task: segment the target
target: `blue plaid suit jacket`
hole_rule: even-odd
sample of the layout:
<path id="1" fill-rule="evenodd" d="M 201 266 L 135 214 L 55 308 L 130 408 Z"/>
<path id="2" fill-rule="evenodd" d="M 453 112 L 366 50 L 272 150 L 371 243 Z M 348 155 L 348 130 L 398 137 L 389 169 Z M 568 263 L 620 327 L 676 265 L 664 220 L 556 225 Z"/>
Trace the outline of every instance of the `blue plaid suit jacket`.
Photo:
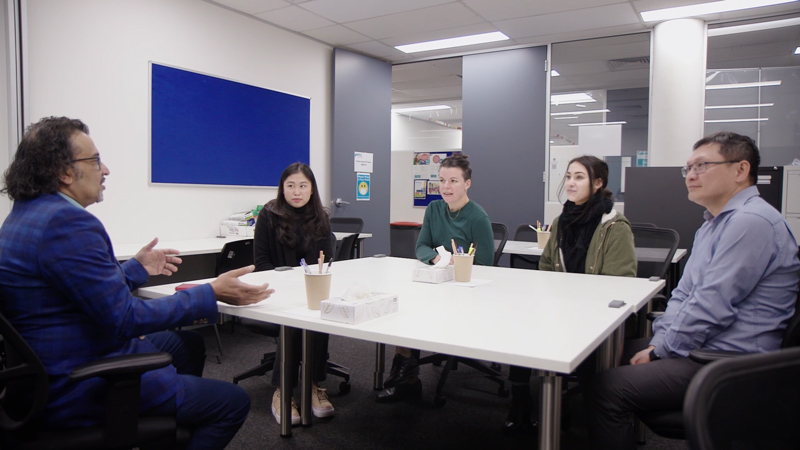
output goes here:
<path id="1" fill-rule="evenodd" d="M 93 215 L 56 194 L 50 194 L 28 201 L 16 201 L 11 212 L 0 229 L 0 309 L 37 353 L 49 374 L 50 388 L 45 424 L 51 427 L 70 427 L 91 425 L 101 422 L 104 408 L 103 380 L 93 379 L 78 383 L 68 381 L 67 376 L 74 367 L 99 358 L 156 351 L 151 343 L 139 336 L 173 327 L 191 324 L 198 320 L 216 321 L 217 314 L 216 301 L 210 284 L 183 291 L 168 297 L 145 301 L 132 296 L 131 291 L 148 280 L 148 273 L 134 258 L 120 265 L 115 258 L 110 240 L 101 222 Z M 182 400 L 183 390 L 172 365 L 146 373 L 142 380 L 141 410 L 147 410 L 175 396 L 178 402 Z"/>

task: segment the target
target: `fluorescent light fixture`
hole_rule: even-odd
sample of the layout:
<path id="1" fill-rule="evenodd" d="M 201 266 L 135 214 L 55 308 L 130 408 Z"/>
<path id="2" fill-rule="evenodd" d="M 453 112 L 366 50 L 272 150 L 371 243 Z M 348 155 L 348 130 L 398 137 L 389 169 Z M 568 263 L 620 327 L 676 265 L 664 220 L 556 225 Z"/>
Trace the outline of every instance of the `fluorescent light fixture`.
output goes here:
<path id="1" fill-rule="evenodd" d="M 603 122 L 589 123 L 571 124 L 567 124 L 572 127 L 585 126 L 598 126 L 623 124 L 627 124 L 627 122 L 625 121 L 618 121 L 614 122 Z"/>
<path id="2" fill-rule="evenodd" d="M 557 120 L 576 119 L 579 117 L 577 116 L 564 116 L 562 117 L 555 117 L 552 119 Z"/>
<path id="3" fill-rule="evenodd" d="M 557 77 L 561 74 L 554 69 L 552 69 L 550 75 L 551 73 L 551 77 Z"/>
<path id="4" fill-rule="evenodd" d="M 748 122 L 758 122 L 770 120 L 767 118 L 751 118 L 749 119 L 729 119 L 707 120 L 703 121 L 706 123 L 727 123 Z"/>
<path id="5" fill-rule="evenodd" d="M 608 109 L 603 109 L 599 110 L 576 111 L 566 112 L 561 112 L 551 113 L 551 116 L 559 116 L 574 115 L 578 115 L 598 113 L 603 113 L 610 112 L 610 110 Z"/>
<path id="6" fill-rule="evenodd" d="M 800 54 L 800 46 L 796 48 L 794 52 L 794 54 Z"/>
<path id="7" fill-rule="evenodd" d="M 776 81 L 758 82 L 740 83 L 726 84 L 710 85 L 706 85 L 706 90 L 712 90 L 729 89 L 742 88 L 759 87 L 776 86 L 781 85 L 781 79 Z"/>
<path id="8" fill-rule="evenodd" d="M 586 105 L 582 104 L 575 104 L 576 107 L 585 108 L 586 108 Z"/>
<path id="9" fill-rule="evenodd" d="M 424 42 L 412 44 L 401 45 L 394 47 L 405 53 L 412 53 L 450 48 L 487 43 L 507 40 L 510 38 L 501 32 L 486 33 Z"/>
<path id="10" fill-rule="evenodd" d="M 769 107 L 774 106 L 774 103 L 761 103 L 759 104 L 751 104 L 729 105 L 707 106 L 704 108 L 708 110 L 715 109 L 731 109 L 748 108 L 752 108 Z"/>
<path id="11" fill-rule="evenodd" d="M 765 22 L 755 23 L 717 28 L 708 28 L 708 37 L 720 36 L 772 29 L 800 25 L 800 18 L 790 18 L 792 19 L 787 19 Z"/>
<path id="12" fill-rule="evenodd" d="M 430 105 L 432 106 L 427 106 L 413 107 L 392 109 L 392 112 L 399 113 L 415 112 L 426 111 L 431 111 L 440 110 L 451 109 L 451 107 L 446 105 Z"/>
<path id="13" fill-rule="evenodd" d="M 725 0 L 720 1 L 670 8 L 641 12 L 640 14 L 644 22 L 661 21 L 720 13 L 782 4 L 794 2 L 798 0 Z"/>
<path id="14" fill-rule="evenodd" d="M 583 92 L 578 93 L 560 94 L 551 95 L 551 104 L 556 105 L 567 104 L 580 103 L 584 103 L 597 102 L 591 96 Z"/>

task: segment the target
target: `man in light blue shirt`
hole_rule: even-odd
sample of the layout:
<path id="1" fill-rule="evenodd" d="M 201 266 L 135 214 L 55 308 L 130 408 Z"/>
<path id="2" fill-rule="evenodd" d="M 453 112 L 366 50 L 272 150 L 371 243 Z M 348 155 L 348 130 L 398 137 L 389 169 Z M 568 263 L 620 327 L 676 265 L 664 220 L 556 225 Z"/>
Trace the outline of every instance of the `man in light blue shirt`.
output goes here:
<path id="1" fill-rule="evenodd" d="M 798 285 L 798 246 L 781 214 L 761 198 L 755 185 L 760 158 L 756 145 L 750 138 L 728 132 L 722 132 L 702 139 L 695 144 L 693 153 L 683 170 L 690 200 L 706 208 L 704 215 L 706 221 L 696 233 L 694 244 L 682 278 L 669 301 L 664 315 L 653 323 L 653 339 L 636 340 L 626 343 L 626 354 L 631 355 L 630 364 L 598 374 L 587 397 L 591 409 L 590 438 L 597 449 L 636 449 L 631 413 L 681 409 L 688 384 L 702 365 L 688 358 L 690 351 L 699 348 L 757 353 L 780 349 L 783 332 L 794 313 Z"/>

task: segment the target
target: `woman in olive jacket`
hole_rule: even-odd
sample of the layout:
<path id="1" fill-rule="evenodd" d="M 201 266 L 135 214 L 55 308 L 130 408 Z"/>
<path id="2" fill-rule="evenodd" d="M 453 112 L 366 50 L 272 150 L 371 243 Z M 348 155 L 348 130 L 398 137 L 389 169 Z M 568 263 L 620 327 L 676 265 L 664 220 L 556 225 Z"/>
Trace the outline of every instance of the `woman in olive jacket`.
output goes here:
<path id="1" fill-rule="evenodd" d="M 538 270 L 632 277 L 636 275 L 637 263 L 630 223 L 624 216 L 613 209 L 612 193 L 606 188 L 608 183 L 608 166 L 604 161 L 592 156 L 581 156 L 570 161 L 561 188 L 567 195 L 567 200 L 559 217 L 555 219 L 550 230 L 551 237 L 544 249 L 538 265 Z M 522 430 L 533 431 L 536 427 L 531 422 L 530 378 L 532 371 L 528 368 L 511 366 L 509 376 L 512 386 L 512 404 L 504 425 L 504 432 L 511 433 Z M 575 372 L 582 372 L 582 368 L 593 365 L 594 358 L 590 357 Z"/>

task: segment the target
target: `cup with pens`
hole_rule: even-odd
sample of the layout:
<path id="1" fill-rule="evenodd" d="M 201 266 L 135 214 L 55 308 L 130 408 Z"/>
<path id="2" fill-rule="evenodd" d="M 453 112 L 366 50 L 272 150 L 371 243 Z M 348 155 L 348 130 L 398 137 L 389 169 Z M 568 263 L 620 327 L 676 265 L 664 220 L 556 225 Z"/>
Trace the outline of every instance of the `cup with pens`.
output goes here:
<path id="1" fill-rule="evenodd" d="M 331 275 L 330 270 L 330 262 L 326 267 L 324 263 L 324 252 L 320 251 L 318 262 L 318 267 L 309 266 L 303 258 L 300 262 L 304 270 L 305 284 L 308 308 L 312 310 L 320 310 L 321 305 L 321 301 L 330 298 Z"/>
<path id="2" fill-rule="evenodd" d="M 550 237 L 550 225 L 542 225 L 540 221 L 537 220 L 537 226 L 530 225 L 528 226 L 537 232 L 537 245 L 539 249 L 544 249 Z"/>
<path id="3" fill-rule="evenodd" d="M 475 244 L 470 244 L 469 250 L 465 252 L 462 246 L 456 247 L 454 240 L 450 240 L 454 250 L 453 256 L 454 264 L 455 281 L 460 282 L 469 282 L 471 279 L 471 274 L 474 261 L 474 256 L 476 249 Z"/>

